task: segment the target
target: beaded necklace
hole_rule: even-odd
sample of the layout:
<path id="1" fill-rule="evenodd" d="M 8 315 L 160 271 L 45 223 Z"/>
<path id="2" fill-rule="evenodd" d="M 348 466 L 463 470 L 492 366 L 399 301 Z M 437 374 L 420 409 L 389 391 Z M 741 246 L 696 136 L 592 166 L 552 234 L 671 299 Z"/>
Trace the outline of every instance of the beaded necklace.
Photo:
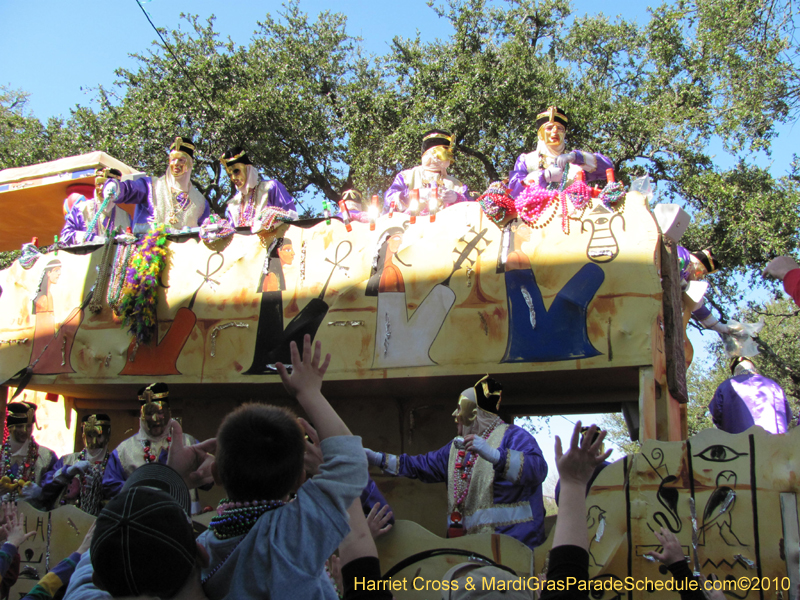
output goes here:
<path id="1" fill-rule="evenodd" d="M 124 245 L 118 244 L 117 248 L 107 294 L 107 302 L 109 306 L 116 310 L 120 300 L 122 291 L 125 281 L 126 273 L 131 259 L 133 248 L 133 244 Z"/>
<path id="2" fill-rule="evenodd" d="M 81 509 L 90 514 L 95 515 L 99 512 L 99 502 L 101 498 L 103 476 L 105 472 L 109 456 L 108 450 L 102 461 L 97 461 L 90 468 L 87 473 L 79 476 L 80 480 L 80 492 L 75 504 L 76 507 Z M 85 447 L 79 455 L 78 461 L 85 461 L 87 456 L 87 450 Z M 59 505 L 65 505 L 68 503 L 67 499 L 62 497 Z"/>
<path id="3" fill-rule="evenodd" d="M 247 502 L 232 502 L 227 499 L 223 499 L 217 509 L 218 515 L 211 520 L 209 527 L 213 532 L 216 538 L 222 540 L 247 534 L 262 514 L 286 505 L 287 501 L 277 500 L 266 500 Z"/>
<path id="4" fill-rule="evenodd" d="M 253 218 L 255 215 L 255 201 L 254 196 L 255 192 L 255 188 L 250 190 L 248 199 L 242 203 L 238 226 L 251 226 Z"/>
<path id="5" fill-rule="evenodd" d="M 146 464 L 152 463 L 156 461 L 158 457 L 151 453 L 151 442 L 147 439 L 143 439 L 141 442 L 144 452 L 144 459 Z M 166 437 L 167 444 L 166 449 L 168 454 L 172 439 L 171 435 Z"/>
<path id="6" fill-rule="evenodd" d="M 465 460 L 466 450 L 458 450 L 453 472 L 453 482 L 454 510 L 451 516 L 452 522 L 458 522 L 462 519 L 459 510 L 469 491 L 473 469 L 475 463 L 478 455 L 475 451 L 470 452 L 469 457 Z M 482 439 L 487 440 L 491 434 L 502 421 L 500 417 L 496 417 L 485 432 L 481 436 Z"/>
<path id="7" fill-rule="evenodd" d="M 0 477 L 7 476 L 11 482 L 18 481 L 31 481 L 35 475 L 35 465 L 39 455 L 38 449 L 39 447 L 32 435 L 29 441 L 28 452 L 23 464 L 15 476 L 11 471 L 11 464 L 10 433 L 7 428 L 4 433 L 2 470 L 0 472 Z"/>

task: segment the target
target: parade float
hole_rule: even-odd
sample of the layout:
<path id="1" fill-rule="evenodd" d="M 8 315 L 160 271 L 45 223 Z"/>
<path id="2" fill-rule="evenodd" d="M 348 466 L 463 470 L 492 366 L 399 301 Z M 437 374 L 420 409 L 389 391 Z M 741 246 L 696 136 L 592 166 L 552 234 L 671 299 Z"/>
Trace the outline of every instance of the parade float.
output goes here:
<path id="1" fill-rule="evenodd" d="M 641 453 L 620 459 L 602 472 L 587 500 L 593 579 L 670 578 L 641 554 L 657 545 L 651 531 L 665 525 L 680 537 L 695 569 L 725 577 L 787 578 L 798 584 L 797 477 L 791 467 L 799 439 L 796 433 L 774 438 L 755 430 L 734 437 L 712 430 L 687 441 L 683 303 L 675 242 L 661 232 L 650 206 L 647 186 L 591 188 L 578 177 L 579 184 L 542 198 L 537 209 L 518 215 L 499 202 L 463 202 L 429 214 L 389 211 L 360 223 L 334 217 L 281 223 L 255 234 L 244 227 L 225 237 L 159 229 L 41 253 L 31 248 L 0 274 L 0 375 L 9 395 L 46 394 L 78 413 L 102 409 L 113 421 L 111 448 L 138 426 L 137 389 L 156 380 L 170 384 L 173 410 L 197 438 L 212 437 L 224 414 L 249 399 L 290 405 L 274 365 L 289 362 L 289 344 L 308 334 L 334 354 L 323 391 L 365 446 L 415 454 L 441 447 L 456 434 L 451 417 L 459 392 L 488 373 L 503 383 L 503 416 L 624 411 L 633 437 L 645 442 Z M 513 566 L 521 576 L 543 572 L 550 540 L 534 552 L 510 537 L 486 534 L 442 541 L 445 487 L 373 474 L 398 517 L 418 523 L 437 535 L 422 533 L 415 523 L 401 523 L 378 543 L 386 569 L 415 552 L 438 547 L 464 548 Z M 41 572 L 71 551 L 86 524 L 62 509 L 28 516 L 42 532 L 23 562 Z M 409 568 L 432 580 L 461 559 L 447 556 Z M 644 598 L 650 591 L 596 592 L 592 598 Z M 775 597 L 775 592 L 737 592 L 739 598 Z M 430 589 L 396 593 L 398 598 L 430 596 Z M 12 204 L 11 189 L 0 187 L 0 206 Z M 218 491 L 204 496 L 210 505 Z"/>

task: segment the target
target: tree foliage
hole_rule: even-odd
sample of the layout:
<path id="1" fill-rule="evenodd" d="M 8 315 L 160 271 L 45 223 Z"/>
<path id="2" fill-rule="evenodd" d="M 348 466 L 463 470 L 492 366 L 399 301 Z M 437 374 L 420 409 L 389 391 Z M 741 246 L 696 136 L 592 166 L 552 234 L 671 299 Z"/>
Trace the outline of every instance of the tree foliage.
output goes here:
<path id="1" fill-rule="evenodd" d="M 755 288 L 771 289 L 757 274 L 771 256 L 796 252 L 800 215 L 799 167 L 781 175 L 755 165 L 755 153 L 769 153 L 778 125 L 795 121 L 800 101 L 794 2 L 790 0 L 675 0 L 653 7 L 647 22 L 597 15 L 574 15 L 568 0 L 443 0 L 431 9 L 450 26 L 451 35 L 433 41 L 395 37 L 384 57 L 364 54 L 359 39 L 348 34 L 344 15 L 325 12 L 311 19 L 295 0 L 256 24 L 252 38 L 244 45 L 220 37 L 212 19 L 185 16 L 179 28 L 162 31 L 150 51 L 135 55 L 137 67 L 117 70 L 114 86 L 97 88 L 98 109 L 76 106 L 68 117 L 43 124 L 25 112 L 25 93 L 0 89 L 0 166 L 13 166 L 101 149 L 148 173 L 159 174 L 165 169 L 166 148 L 176 135 L 192 136 L 198 145 L 193 179 L 219 213 L 232 191 L 217 159 L 228 146 L 242 145 L 265 176 L 279 179 L 299 198 L 337 200 L 344 189 L 356 186 L 368 195 L 386 189 L 397 171 L 419 163 L 421 133 L 432 126 L 450 129 L 455 135 L 454 174 L 476 191 L 507 175 L 518 155 L 533 149 L 537 140 L 536 113 L 554 103 L 570 113 L 568 146 L 609 155 L 622 181 L 648 171 L 659 184 L 660 200 L 680 202 L 695 218 L 683 244 L 691 248 L 712 246 L 726 268 L 712 278 L 712 300 L 725 317 L 740 317 L 743 296 Z M 735 155 L 736 163 L 727 167 L 715 156 L 721 147 Z M 789 347 L 780 344 L 770 360 L 776 361 Z M 785 359 L 788 370 L 800 377 L 793 361 Z"/>

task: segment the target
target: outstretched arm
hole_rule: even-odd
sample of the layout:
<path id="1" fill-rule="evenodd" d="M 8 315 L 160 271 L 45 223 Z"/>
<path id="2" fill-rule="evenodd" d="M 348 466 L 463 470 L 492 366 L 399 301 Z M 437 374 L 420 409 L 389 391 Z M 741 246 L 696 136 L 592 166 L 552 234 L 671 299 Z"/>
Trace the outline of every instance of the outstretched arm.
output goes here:
<path id="1" fill-rule="evenodd" d="M 328 353 L 321 365 L 322 349 L 321 342 L 317 341 L 312 353 L 311 336 L 305 334 L 302 360 L 295 342 L 291 342 L 290 347 L 293 371 L 290 376 L 282 363 L 276 364 L 284 386 L 289 394 L 296 398 L 312 422 L 315 423 L 320 440 L 335 436 L 348 436 L 352 434 L 340 417 L 321 393 L 321 384 L 330 362 L 331 357 Z"/>
<path id="2" fill-rule="evenodd" d="M 556 435 L 555 453 L 561 484 L 559 512 L 555 527 L 553 547 L 570 545 L 588 549 L 588 540 L 586 524 L 586 509 L 585 494 L 586 486 L 596 467 L 604 461 L 611 453 L 610 449 L 604 453 L 600 453 L 606 432 L 602 430 L 592 444 L 591 440 L 597 435 L 597 427 L 593 424 L 580 441 L 580 431 L 581 425 L 580 420 L 575 426 L 569 448 L 566 453 L 562 452 L 561 439 Z"/>

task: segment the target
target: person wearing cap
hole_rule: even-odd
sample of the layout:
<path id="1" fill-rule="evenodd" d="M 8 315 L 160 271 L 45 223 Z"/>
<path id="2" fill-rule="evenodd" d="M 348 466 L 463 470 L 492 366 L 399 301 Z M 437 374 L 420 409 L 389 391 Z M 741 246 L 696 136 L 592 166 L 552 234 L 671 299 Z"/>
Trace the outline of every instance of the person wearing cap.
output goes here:
<path id="1" fill-rule="evenodd" d="M 419 214 L 427 214 L 428 196 L 434 187 L 438 188 L 439 201 L 442 208 L 456 203 L 469 200 L 467 186 L 457 179 L 446 173 L 453 160 L 453 137 L 448 131 L 433 129 L 422 135 L 422 164 L 400 172 L 384 195 L 385 211 L 389 211 L 392 201 L 397 212 L 405 212 L 409 211 L 409 191 L 415 189 L 419 190 L 420 198 Z"/>
<path id="2" fill-rule="evenodd" d="M 146 233 L 155 226 L 163 224 L 170 230 L 199 227 L 210 214 L 210 208 L 205 198 L 190 181 L 195 149 L 190 138 L 176 137 L 169 149 L 168 164 L 165 175 L 161 177 L 143 177 L 129 181 L 118 181 L 112 178 L 103 183 L 103 198 L 110 196 L 115 204 L 134 204 L 133 233 Z"/>
<path id="3" fill-rule="evenodd" d="M 107 414 L 86 414 L 82 420 L 82 433 L 84 448 L 79 452 L 72 453 L 60 458 L 42 479 L 43 503 L 48 506 L 73 505 L 95 516 L 99 513 L 104 499 L 103 478 L 109 458 L 108 445 L 110 439 L 111 421 Z"/>
<path id="4" fill-rule="evenodd" d="M 579 170 L 584 170 L 587 182 L 606 179 L 606 170 L 614 167 L 612 161 L 602 154 L 575 150 L 567 152 L 565 138 L 570 119 L 566 112 L 556 106 L 551 106 L 537 115 L 536 125 L 538 137 L 537 148 L 532 152 L 520 155 L 509 175 L 510 195 L 515 199 L 527 186 L 536 186 L 544 188 L 560 189 L 563 178 L 566 170 L 566 186 L 573 182 Z"/>
<path id="5" fill-rule="evenodd" d="M 795 303 L 800 307 L 800 266 L 794 258 L 789 256 L 780 256 L 770 261 L 764 271 L 764 276 L 776 278 L 783 282 L 785 292 L 790 295 Z"/>
<path id="6" fill-rule="evenodd" d="M 130 217 L 123 209 L 118 207 L 111 201 L 104 203 L 102 188 L 108 179 L 120 180 L 122 175 L 119 170 L 112 168 L 98 168 L 95 173 L 95 193 L 91 200 L 80 194 L 65 216 L 65 222 L 58 240 L 63 244 L 70 246 L 92 241 L 97 236 L 102 238 L 118 229 L 123 231 L 131 225 Z"/>
<path id="7" fill-rule="evenodd" d="M 234 147 L 225 152 L 219 159 L 237 192 L 226 204 L 225 217 L 233 227 L 250 227 L 253 233 L 269 228 L 275 220 L 286 221 L 297 219 L 295 203 L 283 184 L 276 180 L 262 181 L 247 154 L 241 147 Z"/>
<path id="8" fill-rule="evenodd" d="M 439 450 L 418 456 L 396 455 L 366 450 L 369 463 L 392 475 L 419 479 L 426 483 L 448 482 L 448 538 L 468 534 L 494 532 L 508 534 L 534 549 L 544 541 L 544 509 L 541 486 L 547 475 L 548 468 L 539 446 L 531 434 L 519 427 L 505 423 L 498 414 L 503 386 L 487 375 L 474 386 L 462 391 L 455 413 L 459 436 Z"/>
<path id="9" fill-rule="evenodd" d="M 677 246 L 682 288 L 685 289 L 691 281 L 700 281 L 708 274 L 716 272 L 721 265 L 710 249 L 704 249 L 693 253 L 681 246 Z M 721 322 L 715 317 L 702 298 L 693 306 L 691 316 L 704 328 L 713 330 L 723 336 L 739 329 Z"/>
<path id="10" fill-rule="evenodd" d="M 323 360 L 321 343 L 317 342 L 312 351 L 311 336 L 306 334 L 303 341 L 302 359 L 294 340 L 290 344 L 292 375 L 281 362 L 276 365 L 285 388 L 317 427 L 323 459 L 319 474 L 305 481 L 304 455 L 306 447 L 302 428 L 292 412 L 282 407 L 251 403 L 240 406 L 225 418 L 216 437 L 216 460 L 213 465 L 214 478 L 224 486 L 227 497 L 217 508 L 218 515 L 198 538 L 210 555 L 209 568 L 203 570 L 204 588 L 210 599 L 307 598 L 336 600 L 338 596 L 324 570 L 325 563 L 345 538 L 350 528 L 348 510 L 361 511 L 358 499 L 368 480 L 367 464 L 360 438 L 353 435 L 322 394 L 321 385 L 331 358 L 329 353 Z"/>
<path id="11" fill-rule="evenodd" d="M 732 377 L 724 381 L 716 390 L 708 408 L 715 426 L 720 429 L 733 434 L 743 432 L 757 424 L 770 433 L 786 433 L 792 418 L 791 408 L 780 385 L 771 379 L 760 375 L 754 363 L 748 358 L 737 357 L 732 360 L 730 367 Z"/>
<path id="12" fill-rule="evenodd" d="M 38 487 L 45 473 L 50 470 L 58 458 L 52 450 L 40 445 L 34 440 L 33 433 L 36 422 L 36 405 L 27 401 L 8 403 L 7 408 L 6 424 L 8 431 L 8 436 L 3 445 L 0 466 L 0 493 L 16 493 L 23 489 L 30 487 L 34 496 L 42 490 Z"/>
<path id="13" fill-rule="evenodd" d="M 193 526 L 189 516 L 191 501 L 190 491 L 186 483 L 187 473 L 180 473 L 167 466 L 153 463 L 136 470 L 126 482 L 120 493 L 105 506 L 98 516 L 88 552 L 83 553 L 71 579 L 64 597 L 70 600 L 99 600 L 108 598 L 145 596 L 181 600 L 206 598 L 201 586 L 200 569 L 207 564 L 207 556 L 195 541 Z"/>
<path id="14" fill-rule="evenodd" d="M 137 433 L 122 442 L 110 453 L 103 480 L 103 487 L 107 498 L 116 496 L 132 473 L 144 465 L 152 463 L 166 464 L 172 437 L 171 413 L 169 401 L 169 389 L 166 383 L 154 383 L 139 390 L 138 398 L 141 406 L 140 413 L 140 428 Z M 201 510 L 197 492 L 193 489 L 193 513 L 197 515 Z M 197 440 L 189 434 L 182 434 L 184 446 L 196 444 Z"/>

